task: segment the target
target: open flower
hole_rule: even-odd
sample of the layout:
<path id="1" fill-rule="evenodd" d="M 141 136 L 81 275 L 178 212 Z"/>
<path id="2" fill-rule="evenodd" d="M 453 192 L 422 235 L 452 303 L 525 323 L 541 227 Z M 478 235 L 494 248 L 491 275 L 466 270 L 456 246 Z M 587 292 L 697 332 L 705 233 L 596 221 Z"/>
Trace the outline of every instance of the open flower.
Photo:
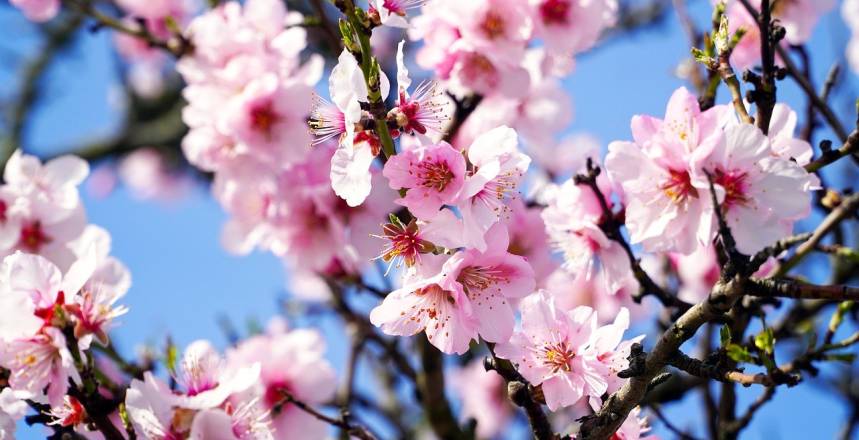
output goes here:
<path id="1" fill-rule="evenodd" d="M 405 189 L 405 196 L 395 202 L 406 207 L 419 219 L 430 219 L 436 216 L 441 207 L 455 202 L 464 183 L 466 170 L 465 158 L 448 143 L 442 142 L 403 151 L 387 161 L 382 175 L 388 178 L 390 187 L 394 189 Z"/>
<path id="2" fill-rule="evenodd" d="M 551 411 L 574 404 L 586 396 L 602 396 L 608 388 L 607 369 L 599 360 L 591 345 L 591 338 L 596 329 L 596 317 L 591 307 L 581 306 L 569 312 L 563 312 L 556 307 L 553 298 L 541 291 L 525 298 L 520 305 L 522 316 L 522 328 L 514 333 L 510 341 L 496 345 L 495 352 L 497 356 L 507 359 L 516 364 L 520 373 L 533 385 L 541 385 L 547 405 Z"/>
<path id="3" fill-rule="evenodd" d="M 737 242 L 737 249 L 742 253 L 751 255 L 791 232 L 793 223 L 809 214 L 811 198 L 808 173 L 796 162 L 773 155 L 769 139 L 756 127 L 748 123 L 727 127 L 724 139 L 716 144 L 712 151 L 701 163 L 702 170 L 710 174 L 718 192 L 721 210 Z"/>
<path id="4" fill-rule="evenodd" d="M 709 184 L 695 169 L 694 162 L 707 154 L 714 144 L 721 139 L 721 128 L 731 116 L 730 110 L 720 106 L 702 112 L 694 95 L 681 87 L 670 97 L 664 120 L 642 115 L 635 116 L 631 123 L 634 142 L 614 142 L 609 145 L 609 153 L 605 160 L 606 169 L 613 183 L 622 187 L 626 203 L 626 223 L 632 243 L 641 243 L 648 252 L 673 251 L 688 254 L 700 245 L 708 243 L 715 229 L 709 194 Z"/>
<path id="5" fill-rule="evenodd" d="M 260 365 L 252 364 L 235 369 L 229 368 L 220 355 L 207 340 L 199 340 L 192 343 L 185 349 L 176 381 L 185 388 L 185 395 L 177 397 L 177 403 L 184 408 L 197 410 L 213 408 L 222 404 L 229 396 L 246 390 L 255 384 L 260 374 Z"/>
<path id="6" fill-rule="evenodd" d="M 369 12 L 378 14 L 381 24 L 387 26 L 401 28 L 408 28 L 409 25 L 406 17 L 408 10 L 420 8 L 428 0 L 369 0 L 370 6 Z"/>
<path id="7" fill-rule="evenodd" d="M 494 129 L 478 137 L 468 149 L 468 158 L 475 170 L 469 175 L 460 193 L 459 202 L 455 204 L 463 217 L 465 246 L 482 250 L 486 250 L 486 241 L 484 237 L 489 228 L 500 221 L 509 209 L 506 205 L 509 200 L 518 196 L 518 185 L 530 163 L 530 158 L 518 150 L 518 136 L 514 130 L 505 126 Z"/>

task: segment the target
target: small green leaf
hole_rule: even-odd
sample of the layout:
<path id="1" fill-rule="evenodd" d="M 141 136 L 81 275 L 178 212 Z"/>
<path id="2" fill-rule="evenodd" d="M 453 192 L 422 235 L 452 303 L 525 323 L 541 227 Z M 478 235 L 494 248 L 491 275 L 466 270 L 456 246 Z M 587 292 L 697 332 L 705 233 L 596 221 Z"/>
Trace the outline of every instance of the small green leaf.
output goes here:
<path id="1" fill-rule="evenodd" d="M 720 336 L 721 346 L 724 347 L 731 343 L 732 340 L 731 333 L 730 329 L 728 325 L 723 325 L 720 330 Z"/>
<path id="2" fill-rule="evenodd" d="M 754 359 L 745 347 L 738 345 L 739 344 L 730 343 L 725 347 L 728 356 L 733 360 L 737 362 L 753 362 Z"/>
<path id="3" fill-rule="evenodd" d="M 175 376 L 176 372 L 176 368 L 178 360 L 178 350 L 177 346 L 173 343 L 172 339 L 168 337 L 167 344 L 165 351 L 165 358 L 164 362 L 167 369 L 171 374 Z"/>
<path id="4" fill-rule="evenodd" d="M 692 56 L 696 61 L 705 65 L 709 67 L 709 66 L 713 64 L 717 61 L 711 57 L 705 52 L 697 48 L 692 48 L 691 51 Z"/>
<path id="5" fill-rule="evenodd" d="M 755 346 L 759 349 L 768 354 L 772 354 L 774 349 L 775 339 L 771 328 L 765 328 L 762 332 L 755 336 Z"/>

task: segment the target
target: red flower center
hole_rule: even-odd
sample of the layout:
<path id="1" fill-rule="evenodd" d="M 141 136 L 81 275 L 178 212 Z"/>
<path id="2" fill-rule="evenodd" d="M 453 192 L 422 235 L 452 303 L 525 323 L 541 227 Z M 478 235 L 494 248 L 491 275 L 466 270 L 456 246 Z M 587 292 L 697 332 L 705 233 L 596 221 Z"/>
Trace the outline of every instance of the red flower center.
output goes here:
<path id="1" fill-rule="evenodd" d="M 740 171 L 733 171 L 727 172 L 719 170 L 715 173 L 714 183 L 724 187 L 725 193 L 725 198 L 722 204 L 723 211 L 728 211 L 731 207 L 741 205 L 746 205 L 750 200 L 746 194 L 748 190 L 746 179 L 748 175 L 744 172 Z"/>
<path id="2" fill-rule="evenodd" d="M 257 106 L 251 109 L 250 112 L 251 123 L 254 130 L 261 132 L 267 137 L 271 137 L 274 126 L 278 123 L 281 118 L 274 110 L 271 101 L 262 105 Z"/>
<path id="3" fill-rule="evenodd" d="M 505 33 L 505 26 L 506 24 L 504 18 L 499 14 L 493 11 L 486 12 L 486 14 L 483 21 L 480 26 L 485 35 L 490 39 L 495 39 L 504 35 Z"/>
<path id="4" fill-rule="evenodd" d="M 24 225 L 21 230 L 19 243 L 19 247 L 32 253 L 38 253 L 42 247 L 44 245 L 52 241 L 51 237 L 45 234 L 42 228 L 40 221 L 34 221 Z"/>
<path id="5" fill-rule="evenodd" d="M 540 5 L 539 9 L 543 22 L 549 25 L 561 25 L 568 24 L 570 19 L 569 15 L 571 8 L 570 0 L 546 0 Z"/>
<path id="6" fill-rule="evenodd" d="M 689 197 L 698 198 L 698 193 L 691 183 L 691 178 L 689 174 L 686 170 L 669 170 L 669 178 L 661 187 L 663 193 L 676 203 L 680 203 L 684 201 Z"/>

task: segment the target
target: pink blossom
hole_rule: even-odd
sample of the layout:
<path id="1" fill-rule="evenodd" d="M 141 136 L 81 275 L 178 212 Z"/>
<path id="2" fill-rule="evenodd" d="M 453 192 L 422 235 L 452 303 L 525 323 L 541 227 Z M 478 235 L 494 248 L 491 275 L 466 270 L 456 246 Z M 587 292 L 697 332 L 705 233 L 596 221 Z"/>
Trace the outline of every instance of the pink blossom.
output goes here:
<path id="1" fill-rule="evenodd" d="M 181 362 L 177 382 L 184 387 L 185 395 L 178 398 L 177 403 L 184 408 L 197 410 L 214 408 L 220 405 L 231 395 L 245 391 L 256 383 L 260 374 L 260 366 L 256 364 L 250 364 L 239 367 L 228 367 L 225 362 L 208 341 L 198 340 L 188 345 Z"/>
<path id="2" fill-rule="evenodd" d="M 517 198 L 509 204 L 511 210 L 509 218 L 504 221 L 510 236 L 510 242 L 508 248 L 509 253 L 524 257 L 532 267 L 535 273 L 536 286 L 543 286 L 547 277 L 558 267 L 558 263 L 552 258 L 547 234 L 540 208 L 536 207 L 528 208 L 522 200 Z"/>
<path id="3" fill-rule="evenodd" d="M 10 0 L 10 3 L 21 10 L 28 19 L 35 22 L 45 22 L 50 20 L 56 16 L 60 9 L 60 0 Z"/>
<path id="4" fill-rule="evenodd" d="M 382 25 L 400 28 L 408 28 L 409 26 L 406 16 L 408 11 L 412 9 L 416 9 L 422 6 L 428 0 L 369 0 L 370 6 L 370 13 L 377 13 Z"/>
<path id="5" fill-rule="evenodd" d="M 614 142 L 609 145 L 609 153 L 605 161 L 606 168 L 613 183 L 623 188 L 626 204 L 626 224 L 632 243 L 641 243 L 648 252 L 671 250 L 689 254 L 700 244 L 706 244 L 713 235 L 714 225 L 707 179 L 696 172 L 692 163 L 708 152 L 721 138 L 721 128 L 730 115 L 730 110 L 718 106 L 704 112 L 700 111 L 696 98 L 683 87 L 674 92 L 668 104 L 664 121 L 643 114 L 632 118 L 632 131 L 634 142 Z"/>
<path id="6" fill-rule="evenodd" d="M 401 288 L 388 295 L 381 305 L 371 311 L 370 321 L 389 335 L 410 336 L 425 330 L 430 342 L 445 353 L 463 353 L 468 350 L 469 341 L 480 337 L 491 342 L 505 341 L 513 331 L 514 313 L 510 301 L 524 296 L 532 292 L 535 286 L 533 271 L 524 258 L 507 253 L 509 240 L 504 225 L 497 225 L 491 229 L 487 236 L 488 248 L 483 252 L 473 249 L 458 252 L 442 264 L 441 260 L 427 255 L 415 272 L 408 275 Z"/>
<path id="7" fill-rule="evenodd" d="M 599 226 L 604 220 L 603 208 L 594 192 L 586 186 L 578 185 L 571 179 L 547 195 L 548 206 L 544 209 L 542 215 L 551 243 L 563 253 L 565 269 L 570 273 L 579 274 L 587 280 L 601 280 L 605 283 L 603 287 L 604 291 L 610 294 L 622 292 L 629 294 L 637 290 L 638 285 L 631 268 L 629 258 L 622 246 L 616 241 L 609 238 Z M 607 184 L 604 180 L 601 185 L 604 198 L 609 194 Z"/>
<path id="8" fill-rule="evenodd" d="M 162 154 L 152 147 L 136 149 L 121 160 L 117 170 L 119 177 L 129 188 L 134 196 L 141 199 L 153 199 L 168 200 L 180 198 L 190 190 L 191 182 L 176 171 L 170 170 Z"/>
<path id="9" fill-rule="evenodd" d="M 720 267 L 714 246 L 701 246 L 689 255 L 675 254 L 670 254 L 669 258 L 676 268 L 678 278 L 681 284 L 678 293 L 678 298 L 691 303 L 699 302 L 708 296 L 712 288 L 718 280 L 720 275 Z"/>
<path id="10" fill-rule="evenodd" d="M 554 298 L 556 306 L 562 310 L 571 310 L 581 305 L 591 306 L 597 312 L 601 324 L 607 319 L 617 316 L 621 309 L 628 308 L 638 317 L 646 311 L 642 306 L 635 303 L 631 295 L 637 292 L 623 290 L 616 292 L 612 292 L 606 288 L 611 284 L 605 281 L 606 272 L 599 272 L 596 276 L 589 279 L 586 275 L 579 273 L 571 273 L 562 268 L 550 274 L 545 283 L 545 291 Z"/>
<path id="11" fill-rule="evenodd" d="M 230 106 L 226 108 L 220 128 L 221 133 L 233 136 L 239 141 L 249 146 L 254 153 L 279 163 L 297 162 L 305 155 L 310 144 L 310 136 L 303 122 L 308 111 L 307 105 L 311 97 L 311 90 L 303 84 L 287 82 L 278 79 L 277 74 L 269 73 L 249 83 L 240 96 L 233 100 Z"/>
<path id="12" fill-rule="evenodd" d="M 61 405 L 52 409 L 49 414 L 56 419 L 47 425 L 57 425 L 65 427 L 73 427 L 83 422 L 86 416 L 85 410 L 82 404 L 75 397 L 69 396 L 64 396 L 63 401 Z"/>
<path id="13" fill-rule="evenodd" d="M 481 438 L 494 438 L 505 429 L 513 414 L 513 409 L 508 399 L 506 383 L 500 375 L 493 371 L 486 371 L 481 360 L 471 361 L 467 366 L 453 372 L 451 376 L 451 385 L 463 401 L 462 418 L 467 419 L 472 418 L 477 421 L 476 434 Z"/>
<path id="14" fill-rule="evenodd" d="M 561 55 L 574 55 L 592 47 L 605 29 L 613 25 L 616 19 L 618 5 L 615 0 L 529 0 L 534 19 L 536 36 L 542 38 L 549 50 Z"/>
<path id="15" fill-rule="evenodd" d="M 786 30 L 784 43 L 792 45 L 800 45 L 809 40 L 815 27 L 821 16 L 833 8 L 836 2 L 832 0 L 798 0 L 794 1 L 775 3 L 772 12 L 773 18 L 778 19 L 780 24 Z M 746 32 L 732 54 L 731 61 L 735 68 L 741 70 L 749 68 L 760 62 L 760 34 L 758 26 L 743 4 L 738 1 L 730 1 L 726 9 L 730 31 L 734 32 L 741 27 Z M 754 0 L 750 2 L 756 11 L 760 11 L 761 0 Z"/>
<path id="16" fill-rule="evenodd" d="M 194 413 L 188 409 L 177 408 L 177 396 L 174 396 L 169 387 L 150 372 L 144 372 L 144 381 L 133 379 L 126 393 L 125 403 L 129 419 L 138 435 L 146 439 L 161 440 L 171 440 L 184 437 L 189 432 Z"/>
<path id="17" fill-rule="evenodd" d="M 9 386 L 13 391 L 23 391 L 36 396 L 45 396 L 47 402 L 54 406 L 60 405 L 68 389 L 70 379 L 80 383 L 80 380 L 65 338 L 59 329 L 49 327 L 44 329 L 38 334 L 29 338 L 16 339 L 4 345 L 0 351 L 0 365 L 10 371 Z"/>
<path id="18" fill-rule="evenodd" d="M 529 15 L 527 5 L 519 0 L 482 0 L 467 2 L 456 2 L 451 4 L 452 10 L 447 12 L 459 18 L 457 22 L 462 39 L 468 41 L 474 48 L 476 52 L 488 53 L 493 52 L 500 53 L 501 57 L 510 57 L 521 56 L 531 36 L 533 24 Z"/>
<path id="19" fill-rule="evenodd" d="M 464 183 L 466 168 L 465 159 L 461 153 L 445 142 L 441 142 L 404 151 L 390 158 L 386 164 L 383 173 L 392 189 L 403 189 L 407 192 L 404 197 L 395 202 L 407 207 L 412 214 L 421 219 L 429 219 L 435 216 L 443 205 L 455 203 Z"/>
<path id="20" fill-rule="evenodd" d="M 607 369 L 599 360 L 591 345 L 591 340 L 597 328 L 595 315 L 590 307 L 581 306 L 569 312 L 563 312 L 556 307 L 553 298 L 544 293 L 536 293 L 525 298 L 520 305 L 522 316 L 522 328 L 513 335 L 509 342 L 497 344 L 495 354 L 516 364 L 519 372 L 533 385 L 541 385 L 547 405 L 551 411 L 575 404 L 585 396 L 602 396 L 607 390 Z"/>
<path id="21" fill-rule="evenodd" d="M 650 427 L 646 418 L 640 415 L 641 409 L 637 406 L 631 410 L 627 418 L 620 427 L 613 435 L 612 440 L 656 440 L 659 438 L 654 435 L 645 435 L 650 431 Z"/>
<path id="22" fill-rule="evenodd" d="M 7 440 L 14 440 L 14 434 L 16 430 L 16 421 L 24 417 L 28 408 L 25 399 L 32 397 L 27 392 L 15 391 L 6 386 L 0 393 L 0 439 Z"/>
<path id="23" fill-rule="evenodd" d="M 773 243 L 779 238 L 790 233 L 793 222 L 807 216 L 810 211 L 809 177 L 807 172 L 796 162 L 773 156 L 769 140 L 754 126 L 746 123 L 726 128 L 724 138 L 717 142 L 710 153 L 701 164 L 702 169 L 711 174 L 718 191 L 721 209 L 737 243 L 738 250 L 746 254 L 752 254 Z"/>
<path id="24" fill-rule="evenodd" d="M 261 365 L 259 380 L 249 392 L 261 397 L 263 407 L 269 409 L 281 403 L 284 393 L 288 393 L 297 399 L 310 405 L 325 403 L 333 396 L 336 386 L 336 376 L 334 370 L 324 357 L 325 343 L 320 334 L 312 330 L 300 329 L 289 331 L 275 331 L 249 338 L 227 353 L 228 362 L 234 369 L 256 363 Z M 272 427 L 278 438 L 303 439 L 317 439 L 324 438 L 327 432 L 327 425 L 293 405 L 283 404 L 281 412 L 272 415 Z M 240 397 L 238 403 L 244 400 Z"/>
<path id="25" fill-rule="evenodd" d="M 397 79 L 398 91 L 396 107 L 390 111 L 388 117 L 393 119 L 402 132 L 407 133 L 424 135 L 428 133 L 434 136 L 440 136 L 443 132 L 444 125 L 450 120 L 452 109 L 452 104 L 448 97 L 438 89 L 438 84 L 434 81 L 424 81 L 419 84 L 412 93 L 407 92 L 412 83 L 404 60 L 403 47 L 405 42 L 401 41 L 398 45 L 396 57 L 397 63 Z"/>
<path id="26" fill-rule="evenodd" d="M 460 193 L 459 202 L 455 204 L 463 217 L 465 246 L 482 250 L 486 250 L 486 241 L 484 236 L 491 226 L 502 220 L 504 215 L 508 210 L 506 203 L 518 195 L 517 191 L 519 183 L 530 163 L 530 158 L 518 150 L 518 137 L 514 130 L 506 126 L 502 126 L 489 131 L 477 138 L 468 150 L 468 158 L 475 170 L 468 176 Z"/>
<path id="27" fill-rule="evenodd" d="M 37 157 L 24 154 L 17 149 L 6 164 L 3 176 L 7 185 L 17 193 L 28 196 L 34 209 L 43 213 L 45 221 L 54 222 L 69 216 L 79 203 L 79 197 L 77 186 L 81 184 L 89 172 L 89 165 L 80 158 L 73 156 L 62 156 L 43 164 Z"/>

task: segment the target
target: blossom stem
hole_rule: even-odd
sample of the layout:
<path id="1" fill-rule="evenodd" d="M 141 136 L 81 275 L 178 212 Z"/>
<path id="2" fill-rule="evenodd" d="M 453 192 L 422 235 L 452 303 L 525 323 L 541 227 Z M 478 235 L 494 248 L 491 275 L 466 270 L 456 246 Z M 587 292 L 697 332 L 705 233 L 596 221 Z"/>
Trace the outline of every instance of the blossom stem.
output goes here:
<path id="1" fill-rule="evenodd" d="M 847 138 L 842 147 L 837 150 L 825 152 L 821 157 L 810 163 L 805 166 L 806 171 L 811 172 L 815 172 L 828 165 L 837 161 L 843 157 L 859 153 L 859 130 L 854 130 Z"/>
<path id="2" fill-rule="evenodd" d="M 144 26 L 130 26 L 115 18 L 109 16 L 103 13 L 96 8 L 87 0 L 69 0 L 65 3 L 71 8 L 94 19 L 102 27 L 106 27 L 127 35 L 141 39 L 151 47 L 163 49 L 177 58 L 179 58 L 191 51 L 192 47 L 189 41 L 181 35 L 174 35 L 167 40 L 163 40 L 156 37 Z"/>
<path id="3" fill-rule="evenodd" d="M 382 150 L 385 160 L 397 154 L 393 140 L 386 122 L 387 110 L 381 92 L 379 79 L 381 74 L 379 66 L 373 57 L 370 39 L 372 31 L 362 23 L 358 16 L 353 0 L 344 0 L 341 2 L 337 2 L 358 39 L 361 51 L 359 62 L 360 61 L 368 92 L 368 98 L 370 105 L 370 110 L 376 122 L 374 130 L 378 136 L 382 146 Z"/>
<path id="4" fill-rule="evenodd" d="M 773 277 L 776 278 L 783 276 L 802 261 L 808 254 L 812 252 L 815 248 L 826 235 L 846 218 L 852 215 L 859 207 L 859 194 L 853 194 L 842 201 L 840 205 L 831 212 L 819 225 L 808 240 L 798 247 L 796 253 L 786 261 L 779 265 L 778 269 Z"/>

